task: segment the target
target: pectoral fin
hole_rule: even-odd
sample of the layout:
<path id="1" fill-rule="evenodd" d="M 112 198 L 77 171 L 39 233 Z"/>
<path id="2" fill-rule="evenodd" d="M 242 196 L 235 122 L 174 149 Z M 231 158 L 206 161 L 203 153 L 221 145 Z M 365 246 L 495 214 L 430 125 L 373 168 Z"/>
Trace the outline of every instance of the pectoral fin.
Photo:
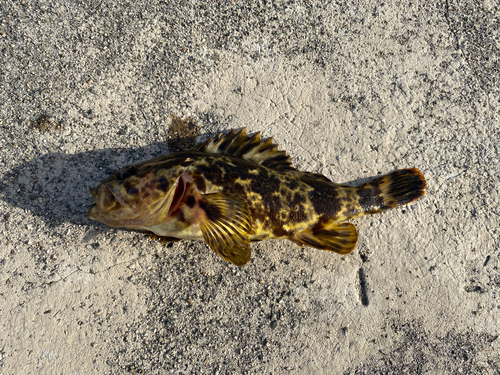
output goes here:
<path id="1" fill-rule="evenodd" d="M 246 264 L 250 259 L 251 250 L 248 234 L 250 231 L 250 219 L 248 206 L 245 200 L 238 195 L 230 194 L 215 193 L 203 195 L 199 203 L 200 208 L 206 213 L 199 224 L 205 240 L 210 247 L 225 260 L 239 266 Z"/>
<path id="2" fill-rule="evenodd" d="M 356 244 L 358 236 L 355 226 L 350 223 L 341 223 L 339 224 L 332 224 L 320 229 L 310 229 L 300 232 L 295 235 L 295 240 L 303 245 L 317 248 L 323 250 L 333 251 L 342 254 L 346 254 L 351 252 L 354 248 Z"/>

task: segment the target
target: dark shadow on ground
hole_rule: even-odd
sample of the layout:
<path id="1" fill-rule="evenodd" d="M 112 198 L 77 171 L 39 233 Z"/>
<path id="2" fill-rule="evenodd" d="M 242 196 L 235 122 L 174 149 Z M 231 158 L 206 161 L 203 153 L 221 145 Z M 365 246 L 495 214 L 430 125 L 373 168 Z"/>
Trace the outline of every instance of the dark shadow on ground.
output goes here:
<path id="1" fill-rule="evenodd" d="M 27 162 L 22 163 L 4 175 L 0 177 L 0 198 L 10 204 L 30 211 L 34 214 L 41 217 L 51 226 L 57 226 L 65 222 L 81 225 L 87 225 L 91 224 L 101 227 L 103 226 L 87 218 L 87 212 L 93 203 L 93 199 L 89 189 L 96 187 L 100 182 L 127 165 L 139 163 L 155 157 L 170 153 L 169 142 L 158 142 L 141 148 L 124 148 L 104 149 L 74 154 L 54 153 L 49 153 Z M 186 138 L 183 142 L 190 142 Z"/>

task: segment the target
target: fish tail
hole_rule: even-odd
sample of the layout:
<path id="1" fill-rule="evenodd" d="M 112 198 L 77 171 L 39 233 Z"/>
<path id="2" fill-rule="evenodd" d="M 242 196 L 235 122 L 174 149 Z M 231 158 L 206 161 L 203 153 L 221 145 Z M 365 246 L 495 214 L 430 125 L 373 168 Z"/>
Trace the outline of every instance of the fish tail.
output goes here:
<path id="1" fill-rule="evenodd" d="M 399 170 L 378 178 L 369 181 L 359 186 L 356 190 L 359 199 L 359 203 L 364 214 L 368 214 L 380 212 L 385 210 L 407 204 L 418 199 L 424 195 L 427 184 L 424 176 L 421 171 L 415 168 L 408 168 Z"/>

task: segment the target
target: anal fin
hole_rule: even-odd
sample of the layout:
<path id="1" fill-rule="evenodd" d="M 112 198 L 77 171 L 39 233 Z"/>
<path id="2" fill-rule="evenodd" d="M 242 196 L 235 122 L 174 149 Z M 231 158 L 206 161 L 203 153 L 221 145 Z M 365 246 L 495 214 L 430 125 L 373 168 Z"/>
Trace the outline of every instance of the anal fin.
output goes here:
<path id="1" fill-rule="evenodd" d="M 202 195 L 202 199 L 199 203 L 200 207 L 205 213 L 199 224 L 205 240 L 210 247 L 225 260 L 239 266 L 246 264 L 250 260 L 251 250 L 248 234 L 250 230 L 249 210 L 246 201 L 238 195 L 232 194 L 214 193 Z"/>
<path id="2" fill-rule="evenodd" d="M 331 224 L 325 227 L 318 229 L 307 229 L 296 234 L 294 240 L 306 246 L 317 248 L 323 250 L 333 251 L 342 254 L 349 254 L 355 247 L 358 236 L 355 226 L 350 223 L 340 223 L 338 224 Z"/>

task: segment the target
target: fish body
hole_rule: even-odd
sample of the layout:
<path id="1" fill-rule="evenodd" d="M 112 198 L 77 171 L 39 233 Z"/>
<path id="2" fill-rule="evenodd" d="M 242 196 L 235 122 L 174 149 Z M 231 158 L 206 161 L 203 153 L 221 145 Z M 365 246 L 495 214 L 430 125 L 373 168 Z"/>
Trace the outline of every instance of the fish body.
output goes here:
<path id="1" fill-rule="evenodd" d="M 215 137 L 189 151 L 183 151 L 156 158 L 140 164 L 126 167 L 91 190 L 97 204 L 88 213 L 89 217 L 111 226 L 145 230 L 166 238 L 203 240 L 224 259 L 241 267 L 250 260 L 250 242 L 268 239 L 288 239 L 299 245 L 346 254 L 354 249 L 358 236 L 354 225 L 344 221 L 363 215 L 375 213 L 414 201 L 425 194 L 426 182 L 421 172 L 414 168 L 399 170 L 356 187 L 333 183 L 323 175 L 295 170 L 284 150 L 280 152 L 270 138 L 263 141 L 258 133 L 249 138 L 244 129 Z"/>

